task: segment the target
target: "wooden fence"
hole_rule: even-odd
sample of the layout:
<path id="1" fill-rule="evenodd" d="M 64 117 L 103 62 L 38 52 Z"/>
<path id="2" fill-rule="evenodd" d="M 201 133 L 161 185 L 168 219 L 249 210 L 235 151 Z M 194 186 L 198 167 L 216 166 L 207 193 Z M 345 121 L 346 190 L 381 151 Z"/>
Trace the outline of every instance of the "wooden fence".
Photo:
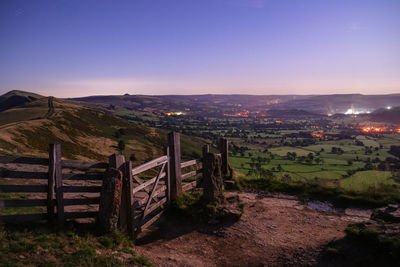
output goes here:
<path id="1" fill-rule="evenodd" d="M 108 163 L 79 161 L 75 160 L 61 160 L 61 149 L 60 145 L 50 145 L 49 154 L 49 159 L 39 158 L 5 156 L 0 156 L 0 163 L 6 164 L 6 168 L 1 168 L 0 172 L 0 176 L 5 184 L 0 184 L 0 193 L 13 193 L 11 194 L 5 194 L 0 201 L 0 208 L 13 207 L 43 207 L 43 211 L 39 213 L 0 215 L 0 221 L 7 222 L 15 222 L 45 219 L 53 220 L 57 219 L 61 224 L 65 219 L 94 217 L 98 215 L 96 210 L 72 211 L 65 212 L 65 207 L 81 205 L 98 205 L 101 186 L 101 182 L 105 174 L 104 170 L 108 168 Z M 33 169 L 29 166 L 35 166 L 34 171 L 25 171 L 13 170 L 13 168 L 24 169 Z M 82 196 L 82 193 L 89 193 L 88 196 Z M 13 165 L 14 167 L 7 168 L 7 165 Z M 88 171 L 94 168 L 98 171 Z M 63 173 L 61 165 L 65 171 Z M 37 171 L 38 167 L 42 171 Z"/>
<path id="2" fill-rule="evenodd" d="M 0 163 L 4 165 L 0 170 L 0 204 L 0 208 L 41 207 L 40 212 L 27 214 L 0 215 L 0 221 L 7 222 L 15 222 L 46 219 L 51 221 L 55 219 L 61 224 L 70 219 L 85 218 L 96 218 L 98 214 L 102 181 L 105 177 L 109 167 L 119 169 L 123 175 L 122 196 L 119 221 L 121 228 L 135 235 L 156 221 L 162 215 L 169 204 L 184 192 L 201 186 L 202 158 L 181 162 L 180 135 L 172 131 L 168 136 L 168 145 L 165 155 L 133 168 L 131 161 L 125 161 L 124 156 L 115 154 L 109 157 L 109 162 L 91 162 L 61 159 L 61 148 L 60 144 L 50 145 L 48 159 L 23 157 L 0 156 Z M 220 140 L 220 149 L 224 163 L 227 164 L 227 141 Z M 139 176 L 149 172 L 149 170 L 157 171 L 157 175 L 151 178 Z M 203 154 L 209 152 L 209 145 L 203 147 Z M 17 169 L 30 170 L 29 166 L 36 166 L 30 171 L 21 171 Z"/>

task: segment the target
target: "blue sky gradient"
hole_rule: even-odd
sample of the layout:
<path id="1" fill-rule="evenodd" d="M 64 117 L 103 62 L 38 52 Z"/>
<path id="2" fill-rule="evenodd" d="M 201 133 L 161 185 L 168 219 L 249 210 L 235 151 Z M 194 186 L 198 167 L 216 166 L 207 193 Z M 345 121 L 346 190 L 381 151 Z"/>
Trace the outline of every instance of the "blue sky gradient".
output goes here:
<path id="1" fill-rule="evenodd" d="M 46 95 L 65 97 L 106 94 L 201 94 L 206 93 L 245 94 L 313 94 L 358 93 L 371 94 L 400 93 L 400 0 L 208 0 L 136 0 L 122 1 L 80 0 L 54 0 L 50 1 L 34 0 L 1 0 L 0 5 L 0 94 L 15 89 L 32 91 Z"/>

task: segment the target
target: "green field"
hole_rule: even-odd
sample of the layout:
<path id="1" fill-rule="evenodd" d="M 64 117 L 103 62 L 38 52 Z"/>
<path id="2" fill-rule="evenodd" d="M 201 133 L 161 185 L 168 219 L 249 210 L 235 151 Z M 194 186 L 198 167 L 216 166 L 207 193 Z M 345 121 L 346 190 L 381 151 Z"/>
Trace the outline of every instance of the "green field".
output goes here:
<path id="1" fill-rule="evenodd" d="M 234 168 L 247 177 L 255 179 L 263 177 L 267 173 L 276 179 L 288 181 L 317 182 L 330 186 L 340 187 L 346 190 L 357 191 L 379 190 L 383 186 L 400 186 L 393 178 L 393 173 L 389 171 L 376 170 L 379 163 L 389 157 L 394 158 L 388 152 L 391 145 L 395 145 L 400 143 L 398 136 L 384 136 L 380 138 L 367 138 L 364 136 L 358 136 L 353 139 L 345 139 L 334 141 L 321 141 L 313 145 L 298 147 L 277 145 L 263 152 L 258 148 L 246 151 L 242 157 L 240 154 L 231 155 L 229 161 Z M 295 159 L 287 157 L 288 153 L 296 153 Z M 367 162 L 371 162 L 371 170 L 365 170 Z M 356 145 L 355 140 L 361 141 L 364 145 Z M 341 151 L 337 153 L 332 152 L 335 148 Z M 306 161 L 307 157 L 311 157 L 311 160 Z M 254 145 L 248 147 L 253 149 Z M 366 151 L 371 147 L 370 151 Z"/>

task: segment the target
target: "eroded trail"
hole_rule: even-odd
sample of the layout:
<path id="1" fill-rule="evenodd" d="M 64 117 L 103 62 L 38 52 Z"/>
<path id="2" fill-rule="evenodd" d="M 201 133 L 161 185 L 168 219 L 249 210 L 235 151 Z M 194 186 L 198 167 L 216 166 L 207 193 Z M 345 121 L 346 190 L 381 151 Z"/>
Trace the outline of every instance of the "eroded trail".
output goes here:
<path id="1" fill-rule="evenodd" d="M 146 256 L 156 266 L 293 266 L 304 266 L 317 265 L 321 252 L 330 241 L 340 239 L 344 237 L 343 231 L 349 222 L 359 222 L 368 220 L 368 216 L 363 214 L 347 215 L 343 213 L 337 213 L 317 211 L 308 208 L 297 200 L 266 197 L 262 197 L 252 193 L 238 193 L 241 201 L 245 203 L 245 212 L 240 221 L 230 225 L 199 225 L 195 226 L 191 223 L 168 219 L 150 232 L 144 233 L 143 237 L 138 240 L 136 249 L 138 254 Z"/>

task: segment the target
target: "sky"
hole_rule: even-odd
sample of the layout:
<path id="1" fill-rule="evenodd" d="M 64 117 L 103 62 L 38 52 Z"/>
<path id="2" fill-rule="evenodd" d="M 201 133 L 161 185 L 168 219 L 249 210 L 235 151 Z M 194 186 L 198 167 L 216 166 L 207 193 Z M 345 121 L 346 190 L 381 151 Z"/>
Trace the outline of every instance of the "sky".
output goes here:
<path id="1" fill-rule="evenodd" d="M 400 0 L 126 0 L 50 0 L 0 0 L 0 94 L 13 90 L 22 90 L 60 97 L 74 97 L 91 95 L 130 94 L 322 94 L 347 93 L 378 94 L 400 93 Z"/>

